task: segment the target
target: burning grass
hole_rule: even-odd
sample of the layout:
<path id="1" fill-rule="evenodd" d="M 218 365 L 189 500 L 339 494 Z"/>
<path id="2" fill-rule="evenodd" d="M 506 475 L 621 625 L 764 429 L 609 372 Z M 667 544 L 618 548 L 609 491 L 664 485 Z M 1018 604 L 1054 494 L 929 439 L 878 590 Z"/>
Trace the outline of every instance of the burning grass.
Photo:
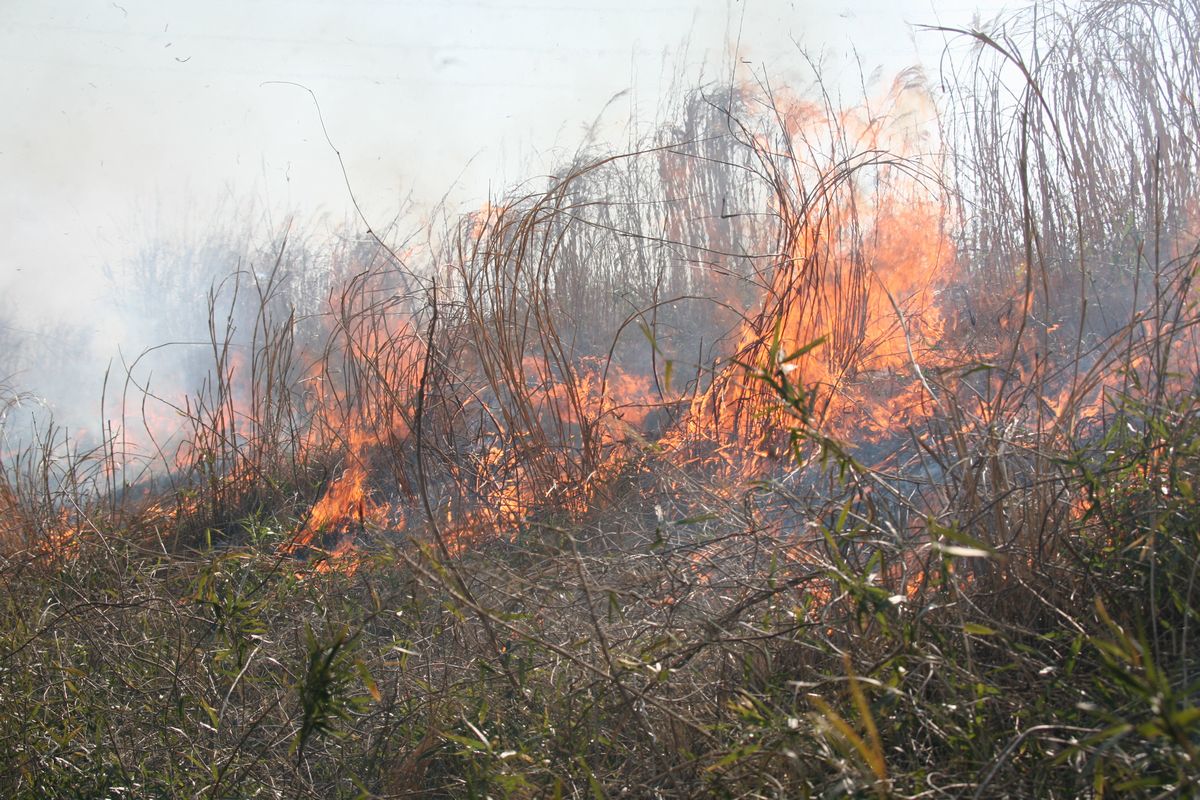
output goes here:
<path id="1" fill-rule="evenodd" d="M 674 119 L 633 153 L 581 157 L 536 192 L 506 196 L 417 244 L 344 247 L 328 299 L 316 306 L 286 237 L 263 268 L 236 273 L 209 294 L 209 378 L 182 401 L 155 390 L 131 364 L 120 417 L 94 450 L 74 448 L 54 429 L 6 460 L 0 491 L 5 566 L 0 647 L 0 784 L 13 796 L 1005 796 L 1170 795 L 1196 792 L 1199 713 L 1195 704 L 1197 381 L 1195 286 L 1200 240 L 1197 191 L 1196 4 L 1104 3 L 1016 16 L 995 34 L 960 32 L 973 46 L 938 102 L 914 73 L 859 109 L 751 83 L 684 97 Z"/>

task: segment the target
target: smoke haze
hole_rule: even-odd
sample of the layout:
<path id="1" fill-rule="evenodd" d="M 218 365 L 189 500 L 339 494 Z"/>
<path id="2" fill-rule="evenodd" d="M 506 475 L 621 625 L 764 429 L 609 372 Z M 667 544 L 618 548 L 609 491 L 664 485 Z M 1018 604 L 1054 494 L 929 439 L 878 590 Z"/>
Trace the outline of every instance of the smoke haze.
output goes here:
<path id="1" fill-rule="evenodd" d="M 589 141 L 628 142 L 657 121 L 671 94 L 709 81 L 728 80 L 730 62 L 787 85 L 812 78 L 801 47 L 847 92 L 854 92 L 860 73 L 883 80 L 916 62 L 935 70 L 944 42 L 938 33 L 915 36 L 909 22 L 968 24 L 973 15 L 996 13 L 999 5 L 859 2 L 605 2 L 345 2 L 78 2 L 17 0 L 0 10 L 0 102 L 9 123 L 0 128 L 0 334 L 7 351 L 0 378 L 31 392 L 76 427 L 98 418 L 99 381 L 110 360 L 130 362 L 144 347 L 204 334 L 206 286 L 256 254 L 261 263 L 290 219 L 292 235 L 319 249 L 326 239 L 364 229 L 347 188 L 347 180 L 368 224 L 380 231 L 402 213 L 412 228 L 445 198 L 449 212 L 474 208 L 512 182 L 545 174 Z"/>

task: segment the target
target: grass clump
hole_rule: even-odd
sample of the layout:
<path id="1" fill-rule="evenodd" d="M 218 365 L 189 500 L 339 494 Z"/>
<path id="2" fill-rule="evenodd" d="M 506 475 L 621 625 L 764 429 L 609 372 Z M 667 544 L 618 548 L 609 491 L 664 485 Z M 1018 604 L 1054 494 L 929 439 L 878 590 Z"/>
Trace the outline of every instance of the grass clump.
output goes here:
<path id="1" fill-rule="evenodd" d="M 699 92 L 682 100 L 677 118 L 632 153 L 583 155 L 540 190 L 506 196 L 419 246 L 354 245 L 337 254 L 341 280 L 300 277 L 315 259 L 282 238 L 261 267 L 244 267 L 209 294 L 208 379 L 177 401 L 129 367 L 123 415 L 93 448 L 75 446 L 55 428 L 8 454 L 0 480 L 0 792 L 13 797 L 1160 797 L 1196 794 L 1200 732 L 1196 668 L 1200 439 L 1195 289 L 1198 247 L 1194 94 L 1200 70 L 1179 35 L 1200 25 L 1195 4 L 1096 3 L 966 33 L 971 79 L 951 84 L 940 117 L 920 117 L 930 98 L 910 74 L 872 114 L 765 88 Z M 1132 114 L 1132 97 L 1147 98 L 1149 123 Z M 165 404 L 177 426 L 165 432 L 154 410 Z"/>

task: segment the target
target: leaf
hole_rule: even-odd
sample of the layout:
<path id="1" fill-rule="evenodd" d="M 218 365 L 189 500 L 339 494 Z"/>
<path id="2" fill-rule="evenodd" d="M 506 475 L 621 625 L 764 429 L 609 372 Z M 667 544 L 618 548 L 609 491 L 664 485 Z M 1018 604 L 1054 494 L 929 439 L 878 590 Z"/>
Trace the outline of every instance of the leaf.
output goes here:
<path id="1" fill-rule="evenodd" d="M 998 556 L 995 550 L 986 543 L 952 527 L 943 526 L 929 520 L 927 524 L 931 534 L 934 538 L 932 544 L 934 548 L 950 556 L 968 558 L 989 558 Z"/>
<path id="2" fill-rule="evenodd" d="M 1196 707 L 1190 707 L 1171 713 L 1168 717 L 1170 724 L 1176 727 L 1185 729 L 1190 727 L 1200 721 L 1200 708 Z"/>
<path id="3" fill-rule="evenodd" d="M 789 363 L 798 359 L 825 343 L 826 337 L 823 336 L 802 346 L 789 355 L 781 359 L 779 363 Z"/>
<path id="4" fill-rule="evenodd" d="M 993 554 L 989 551 L 983 549 L 943 544 L 939 542 L 933 542 L 934 548 L 952 557 L 971 558 L 988 558 Z"/>
<path id="5" fill-rule="evenodd" d="M 383 698 L 376 682 L 371 675 L 363 661 L 359 659 L 355 661 L 355 665 L 361 680 L 375 702 L 380 702 Z"/>
<path id="6" fill-rule="evenodd" d="M 678 526 L 691 525 L 718 519 L 718 515 L 712 512 L 708 512 L 673 521 L 671 524 Z"/>
<path id="7" fill-rule="evenodd" d="M 219 728 L 219 717 L 217 711 L 202 698 L 198 698 L 198 703 L 208 716 L 214 731 Z"/>
<path id="8" fill-rule="evenodd" d="M 577 761 L 587 777 L 589 788 L 593 796 L 594 800 L 605 800 L 606 796 L 602 786 L 596 777 L 594 773 L 582 755 L 577 757 Z"/>
<path id="9" fill-rule="evenodd" d="M 762 744 L 753 744 L 751 745 L 744 745 L 736 747 L 715 763 L 705 768 L 705 772 L 712 772 L 721 769 L 761 750 Z"/>
<path id="10" fill-rule="evenodd" d="M 443 738 L 463 746 L 469 750 L 475 752 L 486 752 L 490 750 L 490 744 L 478 740 L 448 732 L 442 732 Z"/>
<path id="11" fill-rule="evenodd" d="M 809 700 L 817 708 L 820 713 L 847 742 L 856 750 L 868 765 L 875 769 L 871 764 L 873 757 L 871 750 L 866 743 L 842 716 L 837 713 L 824 699 L 817 695 L 809 695 Z"/>
<path id="12" fill-rule="evenodd" d="M 854 672 L 849 654 L 845 653 L 843 658 L 853 699 L 870 741 L 871 751 L 867 761 L 878 780 L 883 781 L 887 779 L 886 762 L 880 737 L 872 714 L 861 686 Z"/>

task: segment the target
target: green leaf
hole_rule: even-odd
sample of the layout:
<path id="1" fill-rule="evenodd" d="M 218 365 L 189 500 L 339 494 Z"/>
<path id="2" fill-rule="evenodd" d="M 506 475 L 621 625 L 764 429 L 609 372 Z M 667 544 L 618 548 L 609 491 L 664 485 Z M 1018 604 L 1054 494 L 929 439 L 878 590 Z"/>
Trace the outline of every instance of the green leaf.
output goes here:
<path id="1" fill-rule="evenodd" d="M 492 749 L 489 743 L 448 732 L 442 732 L 443 738 L 458 744 L 474 752 L 487 752 Z"/>
<path id="2" fill-rule="evenodd" d="M 1190 707 L 1185 709 L 1171 713 L 1168 718 L 1171 725 L 1180 728 L 1186 729 L 1192 726 L 1198 721 L 1200 721 L 1200 708 L 1196 707 Z"/>
<path id="3" fill-rule="evenodd" d="M 963 631 L 968 634 L 982 636 L 989 636 L 997 634 L 997 631 L 989 627 L 983 625 L 972 623 L 963 623 Z"/>
<path id="4" fill-rule="evenodd" d="M 587 778 L 590 790 L 594 800 L 605 800 L 606 796 L 602 786 L 596 777 L 594 773 L 583 756 L 578 756 L 577 760 L 580 766 L 583 770 Z"/>
<path id="5" fill-rule="evenodd" d="M 826 337 L 823 336 L 802 346 L 787 356 L 781 359 L 779 363 L 789 363 L 798 359 L 825 343 Z"/>
<path id="6" fill-rule="evenodd" d="M 721 769 L 737 762 L 750 755 L 752 755 L 762 749 L 762 744 L 753 744 L 751 745 L 743 745 L 736 747 L 715 763 L 705 768 L 705 772 L 712 772 Z"/>

